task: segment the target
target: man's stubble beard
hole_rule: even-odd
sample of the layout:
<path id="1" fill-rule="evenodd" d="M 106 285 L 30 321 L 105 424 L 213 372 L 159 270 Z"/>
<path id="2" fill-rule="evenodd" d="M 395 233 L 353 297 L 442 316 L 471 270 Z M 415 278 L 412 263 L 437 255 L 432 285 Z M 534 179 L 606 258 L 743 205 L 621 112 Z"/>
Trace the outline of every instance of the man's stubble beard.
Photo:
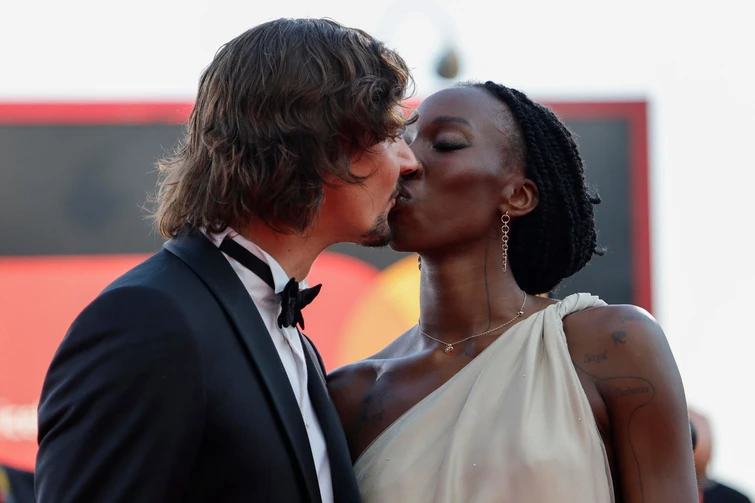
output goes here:
<path id="1" fill-rule="evenodd" d="M 386 246 L 392 241 L 393 233 L 388 221 L 388 212 L 387 212 L 378 218 L 372 228 L 361 236 L 361 240 L 358 244 L 362 246 L 374 248 L 382 247 Z"/>

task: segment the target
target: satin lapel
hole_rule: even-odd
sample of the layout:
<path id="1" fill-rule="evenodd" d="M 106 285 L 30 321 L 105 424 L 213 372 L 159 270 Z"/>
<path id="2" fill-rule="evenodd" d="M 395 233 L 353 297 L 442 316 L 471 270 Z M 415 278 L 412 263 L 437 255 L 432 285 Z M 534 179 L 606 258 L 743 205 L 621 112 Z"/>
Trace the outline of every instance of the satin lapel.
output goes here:
<path id="1" fill-rule="evenodd" d="M 320 360 L 308 338 L 300 333 L 305 352 L 308 374 L 308 390 L 312 404 L 319 421 L 327 446 L 331 468 L 331 473 L 335 503 L 352 503 L 361 501 L 346 438 L 337 412 L 328 392 Z"/>
<path id="2" fill-rule="evenodd" d="M 268 392 L 268 398 L 276 411 L 290 443 L 290 447 L 297 461 L 311 501 L 321 502 L 318 481 L 307 433 L 298 405 L 287 375 L 265 325 L 247 291 L 220 250 L 201 233 L 194 232 L 186 236 L 173 239 L 164 244 L 164 248 L 188 265 L 201 279 L 223 307 L 233 324 L 240 339 Z"/>

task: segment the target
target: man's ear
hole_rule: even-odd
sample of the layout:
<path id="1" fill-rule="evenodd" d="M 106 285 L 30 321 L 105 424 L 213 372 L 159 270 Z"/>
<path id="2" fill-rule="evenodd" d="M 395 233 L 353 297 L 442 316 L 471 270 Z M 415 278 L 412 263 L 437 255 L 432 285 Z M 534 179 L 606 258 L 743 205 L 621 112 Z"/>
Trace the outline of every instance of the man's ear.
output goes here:
<path id="1" fill-rule="evenodd" d="M 503 189 L 502 196 L 502 201 L 499 208 L 502 214 L 508 211 L 510 216 L 513 218 L 521 217 L 531 212 L 539 203 L 539 192 L 535 183 L 531 180 L 525 178 L 509 184 Z"/>

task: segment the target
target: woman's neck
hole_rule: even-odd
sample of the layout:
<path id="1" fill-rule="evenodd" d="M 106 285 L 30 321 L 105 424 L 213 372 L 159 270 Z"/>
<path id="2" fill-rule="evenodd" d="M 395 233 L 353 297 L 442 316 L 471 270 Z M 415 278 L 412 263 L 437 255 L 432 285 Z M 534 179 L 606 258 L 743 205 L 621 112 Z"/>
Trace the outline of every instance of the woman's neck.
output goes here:
<path id="1" fill-rule="evenodd" d="M 524 293 L 516 283 L 510 269 L 502 271 L 501 254 L 494 242 L 479 249 L 471 249 L 438 257 L 423 257 L 421 269 L 420 303 L 421 309 L 420 321 L 423 331 L 437 338 L 448 342 L 489 330 L 514 318 L 522 305 Z"/>

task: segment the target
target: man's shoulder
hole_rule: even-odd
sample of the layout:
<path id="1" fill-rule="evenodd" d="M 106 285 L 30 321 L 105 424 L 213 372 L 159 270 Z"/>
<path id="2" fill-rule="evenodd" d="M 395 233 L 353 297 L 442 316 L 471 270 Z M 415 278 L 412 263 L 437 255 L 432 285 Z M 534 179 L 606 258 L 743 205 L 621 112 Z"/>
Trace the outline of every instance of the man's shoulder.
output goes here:
<path id="1" fill-rule="evenodd" d="M 192 312 L 192 305 L 198 302 L 194 290 L 204 284 L 177 258 L 163 250 L 148 258 L 117 278 L 102 290 L 82 311 L 73 323 L 71 329 L 84 328 L 93 324 L 99 326 L 114 326 L 139 324 L 141 320 L 150 320 L 150 326 L 158 326 L 165 320 L 182 321 Z"/>
<path id="2" fill-rule="evenodd" d="M 170 291 L 176 284 L 179 279 L 191 275 L 191 271 L 176 257 L 163 249 L 155 253 L 118 277 L 103 290 L 102 294 L 121 288 L 137 288 L 141 287 L 150 289 Z"/>
<path id="3" fill-rule="evenodd" d="M 196 276 L 192 270 L 179 259 L 165 250 L 161 250 L 146 259 L 118 277 L 103 289 L 90 305 L 105 305 L 112 304 L 108 299 L 117 299 L 121 302 L 126 301 L 141 304 L 140 299 L 161 305 L 172 304 L 176 307 L 194 303 L 197 290 L 207 290 L 203 282 Z"/>

